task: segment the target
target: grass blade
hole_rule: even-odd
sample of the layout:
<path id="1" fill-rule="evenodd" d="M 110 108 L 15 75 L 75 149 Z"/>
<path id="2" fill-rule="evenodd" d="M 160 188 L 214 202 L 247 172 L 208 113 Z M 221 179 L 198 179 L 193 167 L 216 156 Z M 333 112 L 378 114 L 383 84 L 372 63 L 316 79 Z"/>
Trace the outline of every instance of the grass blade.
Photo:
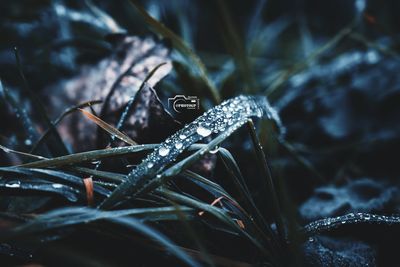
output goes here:
<path id="1" fill-rule="evenodd" d="M 32 103 L 35 110 L 37 110 L 41 120 L 44 124 L 51 132 L 54 139 L 53 141 L 46 142 L 47 145 L 52 154 L 56 156 L 62 155 L 69 154 L 67 149 L 60 136 L 57 130 L 52 123 L 47 114 L 43 105 L 35 93 L 29 88 L 27 81 L 23 72 L 22 67 L 19 56 L 18 50 L 15 46 L 15 56 L 19 73 L 22 79 L 23 83 L 23 87 L 25 92 L 29 97 Z"/>
<path id="2" fill-rule="evenodd" d="M 277 228 L 279 234 L 282 240 L 284 240 L 286 236 L 283 220 L 281 213 L 281 210 L 277 193 L 273 179 L 267 162 L 266 157 L 259 142 L 255 128 L 253 123 L 251 119 L 247 120 L 247 124 L 250 134 L 252 142 L 254 146 L 258 161 L 264 175 L 266 184 L 266 189 L 267 193 L 271 198 L 272 207 Z"/>
<path id="3" fill-rule="evenodd" d="M 87 101 L 72 107 L 66 109 L 53 123 L 54 126 L 56 126 L 68 115 L 74 112 L 80 108 L 81 108 L 98 104 L 102 102 L 101 100 L 95 100 L 91 101 Z M 45 140 L 49 133 L 51 133 L 51 129 L 49 127 L 42 135 L 31 149 L 30 153 L 34 154 L 37 150 L 37 149 L 44 140 Z"/>
<path id="4" fill-rule="evenodd" d="M 100 159 L 119 156 L 126 155 L 133 153 L 154 149 L 158 145 L 152 144 L 148 144 L 144 145 L 141 145 L 122 147 L 113 148 L 83 152 L 44 160 L 18 165 L 21 167 L 31 167 L 40 168 L 57 167 L 76 164 L 85 162 L 90 161 L 96 161 Z"/>
<path id="5" fill-rule="evenodd" d="M 21 122 L 25 132 L 27 138 L 32 142 L 36 139 L 37 133 L 33 124 L 25 109 L 19 105 L 15 99 L 12 96 L 7 88 L 3 86 L 1 79 L 0 81 L 0 90 L 2 93 L 5 99 L 12 107 L 17 117 Z"/>
<path id="6" fill-rule="evenodd" d="M 95 123 L 100 127 L 106 131 L 111 135 L 131 145 L 136 145 L 138 144 L 129 137 L 114 127 L 105 122 L 96 116 L 89 112 L 79 108 L 78 110 L 82 112 L 86 117 Z"/>
<path id="7" fill-rule="evenodd" d="M 131 0 L 130 2 L 138 11 L 143 18 L 146 23 L 152 28 L 152 30 L 158 33 L 165 38 L 170 39 L 175 48 L 183 55 L 189 58 L 195 67 L 196 67 L 201 79 L 204 81 L 208 88 L 214 104 L 219 104 L 221 100 L 218 90 L 212 81 L 208 77 L 206 69 L 204 65 L 200 59 L 184 41 L 177 35 L 169 29 L 164 25 L 156 20 L 147 13 L 146 10 Z"/>

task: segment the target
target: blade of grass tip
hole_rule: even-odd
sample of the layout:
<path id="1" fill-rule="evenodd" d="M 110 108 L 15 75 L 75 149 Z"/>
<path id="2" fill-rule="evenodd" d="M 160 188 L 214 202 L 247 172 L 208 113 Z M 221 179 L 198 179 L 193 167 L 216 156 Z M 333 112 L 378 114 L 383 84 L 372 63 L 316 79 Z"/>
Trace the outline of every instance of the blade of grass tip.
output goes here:
<path id="1" fill-rule="evenodd" d="M 296 64 L 289 69 L 282 72 L 276 80 L 267 88 L 265 92 L 266 96 L 271 96 L 280 86 L 284 84 L 290 76 L 300 71 L 310 65 L 314 61 L 322 54 L 333 47 L 338 43 L 345 37 L 351 33 L 356 24 L 356 20 L 353 20 L 351 23 L 340 31 L 331 39 L 326 43 L 312 53 L 304 60 Z"/>
<path id="2" fill-rule="evenodd" d="M 218 184 L 204 177 L 199 174 L 189 170 L 186 170 L 182 172 L 182 175 L 187 177 L 191 179 L 192 180 L 198 181 L 210 187 L 211 187 L 220 194 L 223 195 L 231 197 L 230 196 L 219 184 Z"/>
<path id="3" fill-rule="evenodd" d="M 25 109 L 20 106 L 17 102 L 12 96 L 7 88 L 3 86 L 1 79 L 0 82 L 0 91 L 3 95 L 5 99 L 11 106 L 16 114 L 17 117 L 21 122 L 27 137 L 27 140 L 31 140 L 29 141 L 32 142 L 36 139 L 37 133 L 34 126 Z"/>
<path id="4" fill-rule="evenodd" d="M 24 156 L 25 157 L 27 157 L 31 159 L 38 160 L 47 160 L 48 158 L 37 155 L 32 154 L 19 151 L 14 150 L 0 145 L 0 149 L 7 153 L 12 153 Z"/>
<path id="5" fill-rule="evenodd" d="M 76 164 L 90 161 L 94 161 L 105 158 L 126 155 L 133 153 L 144 151 L 151 150 L 157 147 L 157 144 L 148 144 L 144 145 L 140 145 L 123 147 L 112 148 L 99 150 L 95 150 L 78 153 L 49 159 L 29 163 L 18 165 L 21 167 L 29 167 L 42 168 L 57 167 Z"/>
<path id="6" fill-rule="evenodd" d="M 161 23 L 148 14 L 146 10 L 142 7 L 131 0 L 128 2 L 131 3 L 134 8 L 136 8 L 145 21 L 150 27 L 154 31 L 164 37 L 170 39 L 175 48 L 183 55 L 189 58 L 196 68 L 201 78 L 205 83 L 213 100 L 214 104 L 220 104 L 221 100 L 218 90 L 214 84 L 208 76 L 207 71 L 204 65 L 201 60 L 183 40 L 177 35 Z"/>
<path id="7" fill-rule="evenodd" d="M 129 137 L 114 127 L 110 125 L 91 113 L 80 108 L 78 110 L 82 112 L 86 117 L 95 123 L 100 127 L 106 131 L 111 135 L 123 141 L 128 144 L 132 145 L 136 145 L 138 144 Z"/>
<path id="8" fill-rule="evenodd" d="M 54 140 L 46 143 L 49 149 L 54 156 L 58 156 L 62 155 L 69 154 L 69 153 L 57 130 L 53 125 L 47 114 L 43 105 L 35 93 L 31 89 L 28 85 L 27 81 L 24 74 L 21 63 L 17 47 L 14 48 L 14 49 L 17 66 L 18 70 L 23 82 L 23 86 L 22 86 L 29 97 L 35 109 L 38 113 L 42 122 L 44 123 L 47 128 L 51 129 L 52 137 L 53 135 Z"/>
<path id="9" fill-rule="evenodd" d="M 58 125 L 65 117 L 81 108 L 98 104 L 102 103 L 102 101 L 100 100 L 94 100 L 92 101 L 87 101 L 74 106 L 68 108 L 63 111 L 61 115 L 53 122 L 54 127 Z M 31 150 L 30 153 L 34 154 L 37 150 L 40 145 L 46 138 L 51 131 L 49 127 L 42 135 L 34 145 Z"/>
<path id="10" fill-rule="evenodd" d="M 274 213 L 274 217 L 277 228 L 278 234 L 280 235 L 283 245 L 286 237 L 285 230 L 279 200 L 276 189 L 267 161 L 266 157 L 260 144 L 255 129 L 254 124 L 250 118 L 247 122 L 247 127 L 249 131 L 254 148 L 256 153 L 257 159 L 262 170 L 262 172 L 265 178 L 265 183 L 267 192 L 266 196 L 270 196 L 270 200 L 272 204 L 272 209 Z"/>

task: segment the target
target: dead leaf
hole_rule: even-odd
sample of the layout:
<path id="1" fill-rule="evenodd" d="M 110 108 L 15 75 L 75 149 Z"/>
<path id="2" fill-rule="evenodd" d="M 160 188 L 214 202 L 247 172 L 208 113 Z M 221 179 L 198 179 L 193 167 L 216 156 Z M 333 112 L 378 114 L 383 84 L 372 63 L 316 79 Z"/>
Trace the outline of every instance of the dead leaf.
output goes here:
<path id="1" fill-rule="evenodd" d="M 116 86 L 115 91 L 110 97 L 107 108 L 107 112 L 102 119 L 109 123 L 117 120 L 119 115 L 118 111 L 126 104 L 131 97 L 135 95 L 143 81 L 152 69 L 161 63 L 166 62 L 148 81 L 149 85 L 153 86 L 165 76 L 169 73 L 172 67 L 168 49 L 150 38 L 141 39 L 138 37 L 118 34 L 109 37 L 112 41 L 114 47 L 114 51 L 111 56 L 102 60 L 96 65 L 82 67 L 82 70 L 78 76 L 50 87 L 45 90 L 44 95 L 48 97 L 48 102 L 49 108 L 53 117 L 57 116 L 66 108 L 81 102 L 96 99 L 104 100 L 107 96 L 112 88 Z M 74 151 L 82 151 L 96 148 L 96 130 L 97 126 L 85 120 L 78 114 L 72 114 L 61 123 L 59 127 L 60 133 L 66 142 L 72 147 Z M 100 113 L 101 105 L 92 107 L 96 113 Z M 128 74 L 121 79 L 119 77 L 126 72 Z M 115 82 L 120 79 L 120 82 L 115 86 Z"/>

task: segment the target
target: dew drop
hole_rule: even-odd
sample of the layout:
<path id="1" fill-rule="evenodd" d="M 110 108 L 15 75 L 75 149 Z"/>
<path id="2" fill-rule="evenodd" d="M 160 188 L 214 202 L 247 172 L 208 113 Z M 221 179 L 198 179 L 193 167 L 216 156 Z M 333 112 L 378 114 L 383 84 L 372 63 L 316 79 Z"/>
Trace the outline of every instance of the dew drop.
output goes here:
<path id="1" fill-rule="evenodd" d="M 149 162 L 147 165 L 148 168 L 151 168 L 155 165 L 151 162 Z"/>
<path id="2" fill-rule="evenodd" d="M 11 188 L 19 188 L 20 186 L 20 182 L 17 182 L 13 183 L 9 183 L 5 184 L 6 187 Z"/>
<path id="3" fill-rule="evenodd" d="M 219 151 L 219 147 L 218 146 L 216 147 L 212 150 L 208 151 L 210 152 L 208 153 L 215 154 Z"/>
<path id="4" fill-rule="evenodd" d="M 159 155 L 164 157 L 165 156 L 169 154 L 170 150 L 169 148 L 164 147 L 160 147 L 159 151 Z"/>
<path id="5" fill-rule="evenodd" d="M 184 145 L 180 142 L 179 142 L 175 144 L 175 146 L 177 149 L 181 149 L 183 146 Z"/>
<path id="6" fill-rule="evenodd" d="M 53 185 L 52 183 L 52 187 L 56 189 L 62 188 L 63 186 L 63 185 L 58 183 L 54 183 Z"/>
<path id="7" fill-rule="evenodd" d="M 201 126 L 199 126 L 196 130 L 197 133 L 201 136 L 206 137 L 210 135 L 211 134 L 211 130 L 203 127 Z"/>
<path id="8" fill-rule="evenodd" d="M 179 138 L 182 140 L 186 139 L 187 136 L 182 134 L 178 136 L 180 137 Z"/>

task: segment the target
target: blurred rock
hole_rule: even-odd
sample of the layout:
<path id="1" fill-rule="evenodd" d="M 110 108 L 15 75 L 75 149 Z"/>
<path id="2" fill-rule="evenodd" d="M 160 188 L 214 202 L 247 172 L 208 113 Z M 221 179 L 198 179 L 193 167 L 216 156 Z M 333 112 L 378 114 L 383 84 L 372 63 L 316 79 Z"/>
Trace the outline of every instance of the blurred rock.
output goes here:
<path id="1" fill-rule="evenodd" d="M 349 240 L 337 239 L 319 236 L 320 237 L 311 237 L 303 246 L 305 261 L 305 266 L 316 267 L 329 267 L 333 266 L 338 267 L 343 267 L 348 266 L 355 267 L 376 266 L 375 253 L 373 249 L 368 245 L 366 243 L 353 240 Z"/>
<path id="2" fill-rule="evenodd" d="M 53 117 L 57 116 L 65 109 L 69 107 L 86 101 L 95 100 L 105 100 L 110 91 L 114 87 L 113 93 L 111 94 L 105 110 L 107 111 L 103 119 L 107 122 L 116 122 L 129 99 L 135 95 L 144 79 L 145 79 L 151 70 L 161 63 L 167 63 L 158 70 L 148 82 L 150 86 L 154 86 L 158 81 L 168 74 L 171 69 L 171 65 L 169 57 L 169 50 L 162 45 L 157 43 L 151 38 L 142 39 L 132 36 L 119 36 L 114 42 L 114 53 L 109 57 L 104 59 L 96 65 L 92 66 L 84 66 L 78 76 L 72 79 L 63 81 L 50 87 L 45 90 L 44 95 L 48 97 L 49 108 Z M 96 132 L 97 126 L 83 118 L 81 114 L 73 114 L 65 119 L 60 125 L 60 129 L 61 135 L 74 151 L 80 151 L 95 148 Z M 93 106 L 96 113 L 100 113 L 102 104 Z M 118 82 L 116 82 L 123 73 L 128 73 Z"/>
<path id="3" fill-rule="evenodd" d="M 330 185 L 317 188 L 312 197 L 302 204 L 299 210 L 302 217 L 307 221 L 311 221 L 328 217 L 333 217 L 352 212 L 381 213 L 393 213 L 393 208 L 398 201 L 398 197 L 399 192 L 398 188 L 367 178 L 357 180 L 351 181 L 347 184 L 342 186 L 336 186 Z"/>

